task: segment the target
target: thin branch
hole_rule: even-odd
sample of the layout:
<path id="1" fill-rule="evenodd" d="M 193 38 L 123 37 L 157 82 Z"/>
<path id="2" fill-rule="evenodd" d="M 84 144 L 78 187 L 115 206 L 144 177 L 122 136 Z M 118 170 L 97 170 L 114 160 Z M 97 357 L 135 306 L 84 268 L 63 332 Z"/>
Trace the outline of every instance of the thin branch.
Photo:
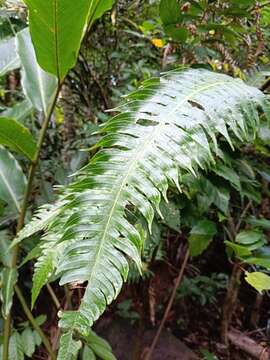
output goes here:
<path id="1" fill-rule="evenodd" d="M 49 342 L 46 336 L 42 330 L 37 323 L 25 301 L 25 300 L 21 291 L 17 285 L 15 285 L 15 291 L 18 298 L 22 306 L 24 312 L 33 327 L 37 332 L 39 334 L 46 349 L 50 355 L 52 360 L 56 360 L 56 358 Z"/>
<path id="2" fill-rule="evenodd" d="M 236 236 L 239 231 L 243 221 L 246 216 L 248 211 L 252 205 L 252 201 L 250 200 L 243 210 L 242 214 L 241 214 L 238 222 L 235 228 Z"/>
<path id="3" fill-rule="evenodd" d="M 241 281 L 241 276 L 243 272 L 242 267 L 238 263 L 234 263 L 233 267 L 229 282 L 228 284 L 226 296 L 223 305 L 222 309 L 221 332 L 221 339 L 223 343 L 227 348 L 229 344 L 228 333 L 231 322 L 235 309 L 238 296 L 239 289 Z"/>
<path id="4" fill-rule="evenodd" d="M 62 328 L 58 327 L 57 328 L 56 334 L 53 337 L 52 344 L 52 348 L 55 353 L 59 347 L 59 341 L 61 333 L 61 329 Z M 68 302 L 67 300 L 64 304 L 63 309 L 64 311 L 72 308 L 72 306 L 71 304 L 69 308 Z M 66 292 L 66 288 L 68 289 L 67 285 L 64 285 L 65 292 Z M 48 360 L 54 360 L 50 357 L 48 357 Z M 70 301 L 71 301 L 71 297 L 70 297 Z M 67 298 L 67 293 L 66 296 Z M 69 295 L 70 296 L 70 293 Z"/>
<path id="5" fill-rule="evenodd" d="M 239 291 L 243 269 L 238 262 L 235 262 L 232 271 L 228 285 L 226 296 L 223 305 L 222 309 L 221 332 L 221 338 L 223 343 L 228 347 L 229 343 L 228 333 L 231 322 L 235 309 Z M 229 229 L 228 234 L 231 241 L 234 242 L 237 235 L 241 227 L 243 221 L 252 205 L 251 199 L 244 208 L 242 212 L 236 225 L 230 213 L 228 220 L 229 225 Z"/>
<path id="6" fill-rule="evenodd" d="M 68 285 L 64 285 L 64 288 L 66 300 L 66 304 L 68 309 L 72 309 L 72 300 L 70 291 Z"/>
<path id="7" fill-rule="evenodd" d="M 169 314 L 175 298 L 177 290 L 182 280 L 183 276 L 189 257 L 190 253 L 188 248 L 185 254 L 184 260 L 180 269 L 179 274 L 177 278 L 171 295 L 165 311 L 161 322 L 154 339 L 149 350 L 146 355 L 145 360 L 151 360 L 153 353 L 165 324 Z"/>
<path id="8" fill-rule="evenodd" d="M 53 289 L 50 285 L 51 284 L 46 284 L 47 289 L 51 297 L 53 302 L 54 302 L 56 309 L 59 310 L 61 309 L 61 305 L 60 302 L 57 297 Z"/>

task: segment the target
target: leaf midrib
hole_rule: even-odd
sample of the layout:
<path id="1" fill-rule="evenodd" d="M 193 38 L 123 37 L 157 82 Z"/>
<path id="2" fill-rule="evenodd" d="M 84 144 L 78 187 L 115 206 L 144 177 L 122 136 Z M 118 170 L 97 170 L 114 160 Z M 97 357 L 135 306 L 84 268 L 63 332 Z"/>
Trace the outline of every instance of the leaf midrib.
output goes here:
<path id="1" fill-rule="evenodd" d="M 60 71 L 61 67 L 60 61 L 59 50 L 59 46 L 58 27 L 58 10 L 57 1 L 59 0 L 54 0 L 54 32 L 53 30 L 55 45 L 55 49 L 56 65 L 56 69 L 58 81 L 61 81 L 61 75 Z"/>
<path id="2" fill-rule="evenodd" d="M 91 19 L 89 18 L 91 13 L 93 2 L 94 4 L 94 0 L 93 0 L 91 6 L 90 5 L 87 18 L 88 20 L 88 24 L 89 22 L 88 28 L 91 28 L 93 24 L 93 16 L 94 16 L 99 5 L 102 0 L 98 0 L 95 6 L 94 11 L 92 11 L 92 17 Z"/>

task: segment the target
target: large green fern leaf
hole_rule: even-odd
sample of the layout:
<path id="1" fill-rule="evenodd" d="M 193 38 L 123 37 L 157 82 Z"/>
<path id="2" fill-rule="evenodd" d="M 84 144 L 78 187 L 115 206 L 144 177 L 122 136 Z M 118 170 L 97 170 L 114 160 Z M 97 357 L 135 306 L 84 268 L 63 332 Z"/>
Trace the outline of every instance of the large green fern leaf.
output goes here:
<path id="1" fill-rule="evenodd" d="M 252 141 L 258 127 L 260 114 L 270 119 L 270 107 L 267 97 L 257 89 L 246 85 L 243 81 L 201 69 L 168 72 L 160 78 L 146 81 L 140 89 L 127 97 L 125 104 L 118 108 L 119 114 L 106 123 L 101 132 L 105 134 L 96 146 L 101 149 L 77 175 L 77 180 L 64 191 L 64 205 L 59 209 L 57 221 L 51 225 L 44 239 L 43 255 L 37 264 L 34 280 L 38 278 L 39 282 L 34 281 L 34 293 L 49 277 L 42 278 L 42 269 L 54 251 L 54 271 L 61 277 L 60 284 L 88 282 L 79 310 L 62 313 L 60 325 L 64 328 L 75 329 L 85 336 L 89 328 L 118 294 L 127 277 L 130 258 L 141 268 L 140 256 L 143 248 L 143 235 L 129 215 L 135 210 L 140 211 L 145 218 L 150 230 L 155 211 L 159 211 L 159 205 L 162 195 L 166 200 L 166 192 L 171 183 L 181 188 L 181 174 L 187 172 L 195 174 L 198 168 L 206 168 L 212 165 L 219 154 L 217 137 L 223 136 L 233 147 L 240 143 Z"/>

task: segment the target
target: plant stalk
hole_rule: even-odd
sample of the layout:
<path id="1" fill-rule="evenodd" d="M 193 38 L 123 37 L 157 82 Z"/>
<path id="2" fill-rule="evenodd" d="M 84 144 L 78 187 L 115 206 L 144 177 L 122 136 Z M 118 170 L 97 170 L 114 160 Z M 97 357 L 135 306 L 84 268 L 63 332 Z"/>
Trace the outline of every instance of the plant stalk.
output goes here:
<path id="1" fill-rule="evenodd" d="M 181 266 L 178 277 L 177 278 L 171 295 L 165 311 L 162 320 L 155 336 L 153 340 L 150 348 L 146 355 L 145 360 L 151 360 L 153 353 L 154 350 L 158 342 L 160 336 L 165 324 L 169 314 L 175 298 L 177 290 L 182 280 L 184 273 L 189 257 L 190 253 L 188 248 L 185 254 L 184 260 Z"/>
<path id="2" fill-rule="evenodd" d="M 228 333 L 232 318 L 235 309 L 239 291 L 239 289 L 241 282 L 241 276 L 243 271 L 239 263 L 235 263 L 233 267 L 225 299 L 222 310 L 221 334 L 221 339 L 224 345 L 228 347 L 229 343 Z"/>
<path id="3" fill-rule="evenodd" d="M 72 300 L 70 291 L 68 285 L 64 285 L 64 288 L 66 300 L 67 309 L 72 309 Z"/>
<path id="4" fill-rule="evenodd" d="M 52 299 L 53 303 L 54 303 L 57 310 L 61 309 L 61 305 L 60 302 L 57 297 L 53 289 L 50 284 L 46 284 L 47 289 Z"/>
<path id="5" fill-rule="evenodd" d="M 29 198 L 31 194 L 33 182 L 41 151 L 51 117 L 53 113 L 58 97 L 61 88 L 61 84 L 59 84 L 56 92 L 55 97 L 49 109 L 47 114 L 45 115 L 41 130 L 40 131 L 38 140 L 37 145 L 37 149 L 29 170 L 28 180 L 26 189 L 22 203 L 16 229 L 16 234 L 23 228 L 24 224 L 25 217 L 27 209 Z M 7 317 L 4 322 L 4 326 L 3 353 L 3 360 L 8 360 L 9 356 L 9 343 L 11 323 L 11 312 Z M 13 249 L 12 254 L 11 267 L 16 269 L 19 250 L 19 245 L 16 245 Z M 23 296 L 21 293 L 22 298 L 23 300 Z M 19 287 L 16 286 L 15 289 Z"/>
<path id="6" fill-rule="evenodd" d="M 52 359 L 53 360 L 57 359 L 56 358 L 49 341 L 48 340 L 46 336 L 37 323 L 30 310 L 26 303 L 22 293 L 18 286 L 19 285 L 15 285 L 15 291 L 18 298 L 19 299 L 24 312 L 30 322 L 41 338 L 44 345 L 46 349 L 50 355 Z"/>
<path id="7" fill-rule="evenodd" d="M 240 266 L 239 262 L 235 262 L 233 266 L 232 272 L 230 277 L 226 295 L 223 305 L 222 309 L 222 313 L 221 328 L 220 333 L 222 342 L 228 347 L 229 343 L 228 333 L 230 325 L 235 309 L 237 301 L 239 290 L 241 283 L 241 278 L 243 271 L 244 265 Z M 234 242 L 236 237 L 247 214 L 252 205 L 251 199 L 244 208 L 240 216 L 237 224 L 235 226 L 234 220 L 230 214 L 228 220 L 229 226 L 229 230 L 228 234 L 232 242 Z"/>

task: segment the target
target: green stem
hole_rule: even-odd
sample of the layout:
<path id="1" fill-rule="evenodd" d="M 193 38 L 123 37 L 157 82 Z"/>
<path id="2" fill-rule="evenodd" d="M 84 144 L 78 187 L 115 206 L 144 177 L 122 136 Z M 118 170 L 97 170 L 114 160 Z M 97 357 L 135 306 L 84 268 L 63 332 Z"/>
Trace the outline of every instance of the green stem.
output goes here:
<path id="1" fill-rule="evenodd" d="M 61 305 L 60 302 L 57 297 L 53 289 L 50 285 L 51 284 L 46 284 L 47 289 L 52 299 L 52 300 L 54 303 L 57 310 L 61 309 Z"/>
<path id="2" fill-rule="evenodd" d="M 53 113 L 58 97 L 61 88 L 61 84 L 59 84 L 57 89 L 53 103 L 52 103 L 48 112 L 45 116 L 39 136 L 37 144 L 37 149 L 29 170 L 28 180 L 26 189 L 22 203 L 21 210 L 18 220 L 17 224 L 16 233 L 18 233 L 23 227 L 29 199 L 32 189 L 33 182 L 41 151 L 51 117 Z M 4 326 L 3 353 L 3 360 L 8 360 L 9 350 L 9 342 L 11 323 L 11 315 L 10 312 L 4 322 Z M 19 245 L 16 245 L 13 249 L 12 256 L 11 267 L 16 268 L 17 264 L 17 260 L 19 252 Z"/>
<path id="3" fill-rule="evenodd" d="M 18 298 L 20 302 L 24 312 L 30 322 L 41 338 L 44 345 L 50 355 L 52 360 L 55 360 L 56 358 L 54 353 L 48 340 L 46 336 L 37 323 L 30 310 L 26 303 L 22 293 L 18 286 L 19 285 L 15 285 L 15 291 Z"/>
<path id="4" fill-rule="evenodd" d="M 66 301 L 68 309 L 72 309 L 72 301 L 70 291 L 68 287 L 68 285 L 64 285 L 65 297 L 66 295 Z"/>
<path id="5" fill-rule="evenodd" d="M 3 338 L 3 360 L 8 360 L 9 356 L 9 344 L 10 330 L 11 320 L 10 313 L 4 321 Z"/>
<path id="6" fill-rule="evenodd" d="M 156 334 L 148 351 L 144 359 L 147 360 L 151 360 L 155 348 L 158 342 L 163 329 L 170 312 L 178 289 L 182 281 L 185 269 L 187 265 L 189 259 L 190 253 L 188 248 L 185 253 L 184 259 L 182 264 L 177 278 L 172 292 L 168 303 L 163 316 L 160 324 Z"/>

